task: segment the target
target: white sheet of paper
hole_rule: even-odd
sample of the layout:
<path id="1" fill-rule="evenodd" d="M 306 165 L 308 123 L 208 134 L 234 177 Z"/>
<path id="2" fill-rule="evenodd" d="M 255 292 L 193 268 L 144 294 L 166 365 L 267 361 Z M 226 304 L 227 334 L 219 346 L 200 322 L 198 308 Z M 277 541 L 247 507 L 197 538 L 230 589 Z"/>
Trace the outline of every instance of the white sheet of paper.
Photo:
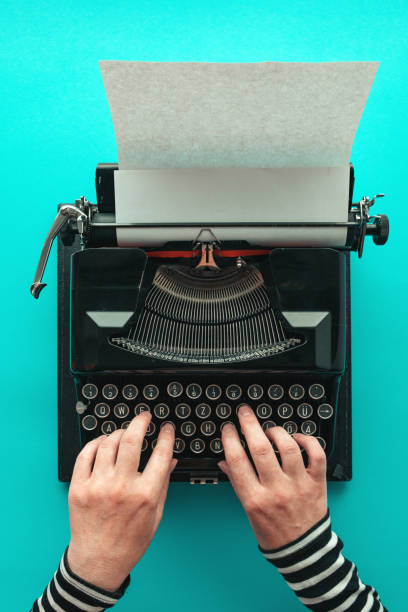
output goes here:
<path id="1" fill-rule="evenodd" d="M 119 169 L 115 174 L 116 219 L 118 223 L 181 223 L 202 221 L 208 228 L 214 222 L 347 221 L 350 154 L 355 134 L 378 66 L 378 62 L 288 63 L 272 62 L 249 64 L 169 63 L 102 61 L 100 65 L 110 106 L 117 142 Z M 244 239 L 256 244 L 274 245 L 345 246 L 346 228 L 318 229 L 292 228 L 288 229 L 228 228 L 213 230 L 219 240 Z M 199 230 L 181 228 L 117 229 L 118 245 L 158 245 L 170 240 L 194 240 Z"/>

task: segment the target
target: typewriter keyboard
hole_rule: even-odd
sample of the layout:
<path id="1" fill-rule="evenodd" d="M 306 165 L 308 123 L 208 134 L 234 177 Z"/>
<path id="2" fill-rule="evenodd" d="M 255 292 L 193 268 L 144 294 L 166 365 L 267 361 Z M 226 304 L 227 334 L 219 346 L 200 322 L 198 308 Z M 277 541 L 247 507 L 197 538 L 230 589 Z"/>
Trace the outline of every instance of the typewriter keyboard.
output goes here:
<path id="1" fill-rule="evenodd" d="M 225 423 L 232 422 L 237 426 L 244 449 L 246 445 L 244 436 L 240 429 L 237 412 L 240 405 L 245 402 L 253 409 L 263 429 L 280 425 L 291 435 L 297 432 L 316 436 L 326 453 L 330 453 L 334 429 L 336 385 L 332 377 L 321 381 L 304 376 L 289 381 L 271 380 L 270 376 L 260 377 L 242 377 L 238 382 L 208 375 L 205 379 L 188 380 L 175 376 L 170 379 L 146 377 L 136 379 L 94 380 L 83 380 L 79 383 L 77 409 L 80 419 L 83 444 L 102 433 L 109 434 L 119 428 L 126 428 L 133 417 L 144 411 L 151 412 L 152 418 L 143 443 L 143 457 L 147 458 L 154 447 L 162 424 L 169 421 L 174 424 L 176 432 L 174 455 L 180 458 L 210 458 L 220 460 L 223 455 L 221 432 Z"/>

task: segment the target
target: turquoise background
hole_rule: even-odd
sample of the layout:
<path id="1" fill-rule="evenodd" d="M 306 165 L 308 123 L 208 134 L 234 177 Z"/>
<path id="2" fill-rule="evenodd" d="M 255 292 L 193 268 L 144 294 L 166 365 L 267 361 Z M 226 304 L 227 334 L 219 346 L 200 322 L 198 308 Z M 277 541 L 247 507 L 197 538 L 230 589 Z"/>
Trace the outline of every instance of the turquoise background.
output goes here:
<path id="1" fill-rule="evenodd" d="M 26 611 L 48 582 L 69 539 L 66 485 L 57 482 L 56 293 L 56 251 L 55 247 L 45 276 L 49 285 L 37 303 L 28 293 L 43 242 L 59 202 L 72 202 L 83 193 L 94 202 L 94 174 L 96 163 L 116 160 L 115 138 L 98 65 L 98 59 L 247 62 L 268 60 L 295 61 L 378 60 L 382 61 L 360 125 L 352 155 L 357 177 L 355 198 L 383 191 L 388 196 L 375 207 L 390 216 L 392 231 L 388 245 L 378 249 L 368 242 L 363 259 L 352 258 L 352 305 L 354 481 L 329 485 L 329 502 L 335 529 L 345 542 L 345 553 L 357 563 L 362 579 L 376 586 L 389 610 L 406 610 L 407 541 L 406 530 L 407 479 L 406 424 L 407 277 L 406 266 L 407 86 L 407 2 L 361 1 L 178 1 L 72 0 L 67 2 L 8 0 L 1 4 L 1 103 L 2 289 L 0 306 L 2 395 L 1 488 L 1 610 Z M 247 520 L 229 485 L 202 487 L 179 484 L 171 486 L 162 524 L 152 546 L 136 568 L 127 595 L 117 606 L 118 611 L 145 610 L 251 610 L 260 612 L 303 609 L 277 572 L 261 558 Z"/>

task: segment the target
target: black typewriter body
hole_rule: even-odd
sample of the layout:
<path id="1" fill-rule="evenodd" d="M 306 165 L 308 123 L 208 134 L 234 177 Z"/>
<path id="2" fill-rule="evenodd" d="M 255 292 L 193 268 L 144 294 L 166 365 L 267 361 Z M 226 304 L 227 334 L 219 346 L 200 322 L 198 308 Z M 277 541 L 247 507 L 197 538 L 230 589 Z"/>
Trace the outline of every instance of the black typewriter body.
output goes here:
<path id="1" fill-rule="evenodd" d="M 245 263 L 261 273 L 267 294 L 280 315 L 279 325 L 285 338 L 296 338 L 296 343 L 275 354 L 243 356 L 240 360 L 200 362 L 200 355 L 185 362 L 160 358 L 159 354 L 135 352 L 131 342 L 125 345 L 142 313 L 158 270 L 165 266 L 195 266 L 197 262 L 178 258 L 177 254 L 192 244 L 167 244 L 164 249 L 168 256 L 157 258 L 144 249 L 117 247 L 111 227 L 102 227 L 102 221 L 111 220 L 114 211 L 113 180 L 114 165 L 99 165 L 96 176 L 100 230 L 86 246 L 75 231 L 75 223 L 68 224 L 58 240 L 58 382 L 59 480 L 69 481 L 78 451 L 92 438 L 127 426 L 132 417 L 144 409 L 152 412 L 152 421 L 144 442 L 141 467 L 148 461 L 162 423 L 170 420 L 176 427 L 175 456 L 179 461 L 170 479 L 195 483 L 213 483 L 227 479 L 216 464 L 223 458 L 221 428 L 229 420 L 239 426 L 237 410 L 244 401 L 253 408 L 263 428 L 280 424 L 290 433 L 301 432 L 318 437 L 327 455 L 327 479 L 349 481 L 352 475 L 351 442 L 350 259 L 350 251 L 330 248 L 270 248 L 265 252 L 245 257 Z M 248 251 L 250 244 L 230 243 L 222 248 Z M 232 260 L 215 258 L 222 265 L 230 265 Z M 353 179 L 351 170 L 350 202 Z"/>

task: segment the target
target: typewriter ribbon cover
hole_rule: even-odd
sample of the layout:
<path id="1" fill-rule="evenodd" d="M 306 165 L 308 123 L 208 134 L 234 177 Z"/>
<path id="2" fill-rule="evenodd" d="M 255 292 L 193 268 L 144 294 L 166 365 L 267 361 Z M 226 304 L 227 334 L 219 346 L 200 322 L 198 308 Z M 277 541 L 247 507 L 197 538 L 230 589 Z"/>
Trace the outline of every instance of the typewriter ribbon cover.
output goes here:
<path id="1" fill-rule="evenodd" d="M 197 227 L 187 227 L 190 222 L 211 228 L 216 223 L 223 225 L 213 230 L 218 240 L 242 239 L 258 245 L 283 246 L 321 246 L 344 247 L 347 233 L 346 227 L 316 228 L 267 228 L 260 226 L 266 222 L 346 222 L 348 217 L 349 165 L 352 143 L 378 66 L 378 62 L 288 63 L 274 62 L 239 64 L 102 61 L 100 65 L 116 134 L 119 169 L 114 172 L 115 188 L 116 222 L 141 224 L 137 227 L 116 229 L 119 246 L 151 246 L 177 240 L 196 240 Z M 160 225 L 160 231 L 147 227 L 142 224 Z"/>

